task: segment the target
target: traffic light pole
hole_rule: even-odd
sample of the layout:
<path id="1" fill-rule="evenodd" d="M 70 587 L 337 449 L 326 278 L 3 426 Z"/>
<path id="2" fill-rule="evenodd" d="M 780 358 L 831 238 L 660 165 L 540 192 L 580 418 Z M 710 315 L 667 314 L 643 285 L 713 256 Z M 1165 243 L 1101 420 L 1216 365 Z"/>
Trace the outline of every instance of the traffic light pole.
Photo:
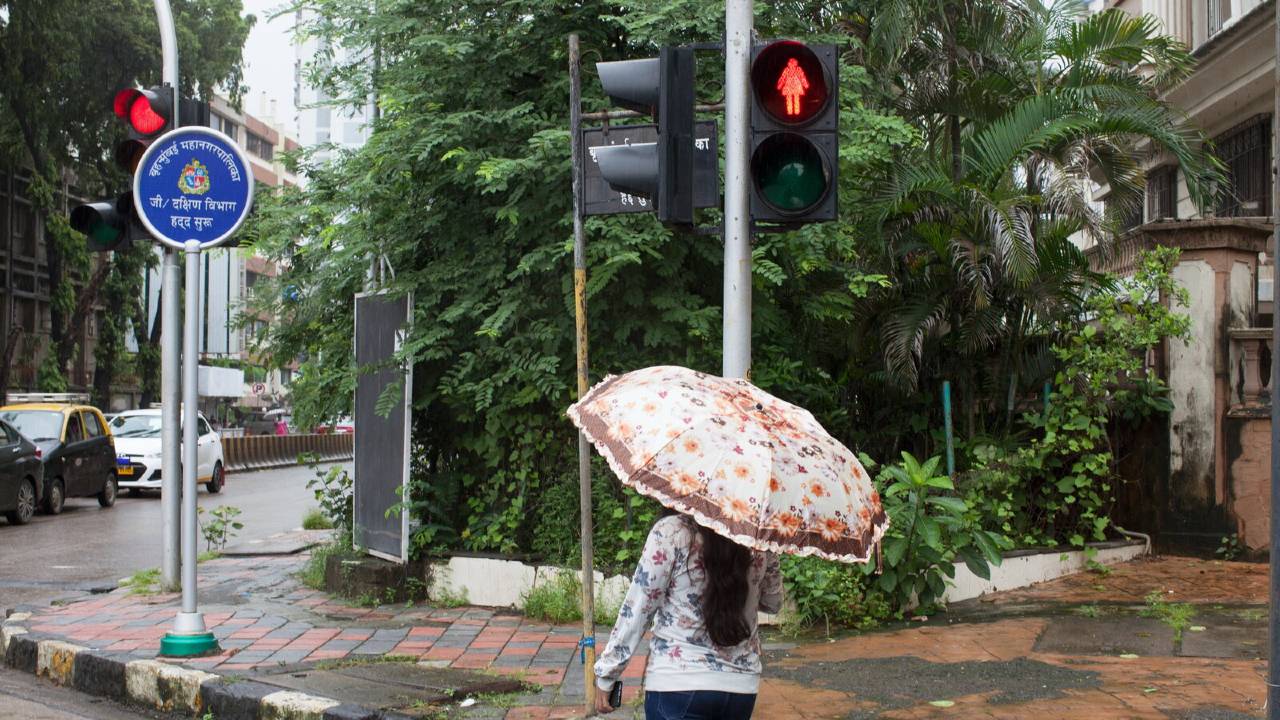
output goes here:
<path id="1" fill-rule="evenodd" d="M 586 309 L 586 280 L 585 235 L 583 220 L 580 170 L 583 156 L 581 126 L 582 121 L 579 36 L 575 33 L 569 35 L 571 148 L 574 246 L 574 283 L 578 400 L 588 392 L 588 343 Z M 595 684 L 594 667 L 596 655 L 594 625 L 593 548 L 593 523 L 590 444 L 581 430 L 578 434 L 578 452 L 580 499 L 580 526 L 582 571 L 581 575 L 583 618 L 582 650 L 586 715 L 595 715 L 595 696 L 598 691 Z"/>
<path id="2" fill-rule="evenodd" d="M 722 372 L 725 377 L 748 377 L 751 365 L 751 220 L 749 200 L 750 71 L 753 24 L 753 0 L 726 0 L 725 83 L 724 287 Z"/>
<path id="3" fill-rule="evenodd" d="M 169 592 L 178 589 L 180 580 L 180 513 L 181 493 L 180 474 L 175 470 L 180 466 L 179 422 L 180 401 L 179 360 L 181 345 L 179 309 L 180 305 L 181 271 L 177 251 L 165 247 L 161 272 L 162 289 L 161 294 L 161 353 L 162 475 L 162 583 Z M 160 32 L 162 53 L 162 81 L 172 88 L 175 127 L 181 120 L 176 32 L 169 0 L 154 0 L 155 11 Z"/>

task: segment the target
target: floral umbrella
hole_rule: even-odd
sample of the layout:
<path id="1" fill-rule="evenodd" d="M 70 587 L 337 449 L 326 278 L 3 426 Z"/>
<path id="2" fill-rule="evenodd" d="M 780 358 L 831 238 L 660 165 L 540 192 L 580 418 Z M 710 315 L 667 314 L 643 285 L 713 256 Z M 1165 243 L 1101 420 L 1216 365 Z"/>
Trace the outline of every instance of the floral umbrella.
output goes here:
<path id="1" fill-rule="evenodd" d="M 890 523 L 865 470 L 850 450 L 830 436 L 808 411 L 778 399 L 742 379 L 723 378 L 673 366 L 658 366 L 606 378 L 566 411 L 625 484 L 738 543 L 759 550 L 821 557 L 844 562 L 866 562 Z"/>

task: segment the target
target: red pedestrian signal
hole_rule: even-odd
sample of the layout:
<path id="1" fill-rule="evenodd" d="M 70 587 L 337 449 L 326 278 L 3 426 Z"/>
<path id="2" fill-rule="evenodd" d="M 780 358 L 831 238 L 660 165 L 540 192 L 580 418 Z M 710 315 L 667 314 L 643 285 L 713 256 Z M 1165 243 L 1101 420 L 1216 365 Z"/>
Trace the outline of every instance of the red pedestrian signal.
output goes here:
<path id="1" fill-rule="evenodd" d="M 823 63 L 810 47 L 796 41 L 779 41 L 766 46 L 759 51 L 752 66 L 753 94 L 762 107 L 775 121 L 788 125 L 804 124 L 821 114 L 828 104 L 830 94 L 828 73 Z"/>
<path id="2" fill-rule="evenodd" d="M 793 225 L 834 220 L 837 216 L 837 183 L 839 150 L 838 123 L 838 64 L 836 47 L 831 45 L 808 45 L 788 39 L 754 47 L 751 71 L 751 213 L 754 221 Z"/>

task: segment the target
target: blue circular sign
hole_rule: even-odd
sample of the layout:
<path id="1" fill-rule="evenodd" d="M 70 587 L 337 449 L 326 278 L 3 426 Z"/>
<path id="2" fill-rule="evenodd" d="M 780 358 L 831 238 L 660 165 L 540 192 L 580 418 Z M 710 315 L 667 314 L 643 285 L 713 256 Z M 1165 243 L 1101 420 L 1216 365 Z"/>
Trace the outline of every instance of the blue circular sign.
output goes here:
<path id="1" fill-rule="evenodd" d="M 252 207 L 255 183 L 251 168 L 242 150 L 226 135 L 207 127 L 183 127 L 167 132 L 150 145 L 142 156 L 134 177 L 134 205 L 143 224 L 156 238 L 170 246 L 181 249 L 190 241 L 198 242 L 201 247 L 213 247 L 229 239 L 241 225 Z"/>

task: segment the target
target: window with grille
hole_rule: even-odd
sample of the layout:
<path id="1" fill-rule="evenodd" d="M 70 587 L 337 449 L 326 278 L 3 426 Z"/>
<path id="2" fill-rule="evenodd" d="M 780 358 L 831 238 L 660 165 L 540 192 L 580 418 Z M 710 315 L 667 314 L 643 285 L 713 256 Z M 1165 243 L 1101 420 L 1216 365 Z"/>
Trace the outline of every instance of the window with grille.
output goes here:
<path id="1" fill-rule="evenodd" d="M 265 160 L 272 160 L 274 149 L 270 142 L 261 136 L 249 131 L 246 135 L 246 147 L 249 152 Z"/>
<path id="2" fill-rule="evenodd" d="M 1218 214 L 1222 216 L 1266 216 L 1270 214 L 1271 174 L 1270 162 L 1271 120 L 1270 115 L 1258 115 L 1215 139 L 1216 153 L 1226 167 L 1227 185 L 1221 199 Z"/>
<path id="3" fill-rule="evenodd" d="M 1151 170 L 1147 175 L 1146 198 L 1146 212 L 1148 221 L 1156 221 L 1166 219 L 1172 219 L 1177 217 L 1176 203 L 1176 188 L 1177 166 L 1166 166 Z"/>

